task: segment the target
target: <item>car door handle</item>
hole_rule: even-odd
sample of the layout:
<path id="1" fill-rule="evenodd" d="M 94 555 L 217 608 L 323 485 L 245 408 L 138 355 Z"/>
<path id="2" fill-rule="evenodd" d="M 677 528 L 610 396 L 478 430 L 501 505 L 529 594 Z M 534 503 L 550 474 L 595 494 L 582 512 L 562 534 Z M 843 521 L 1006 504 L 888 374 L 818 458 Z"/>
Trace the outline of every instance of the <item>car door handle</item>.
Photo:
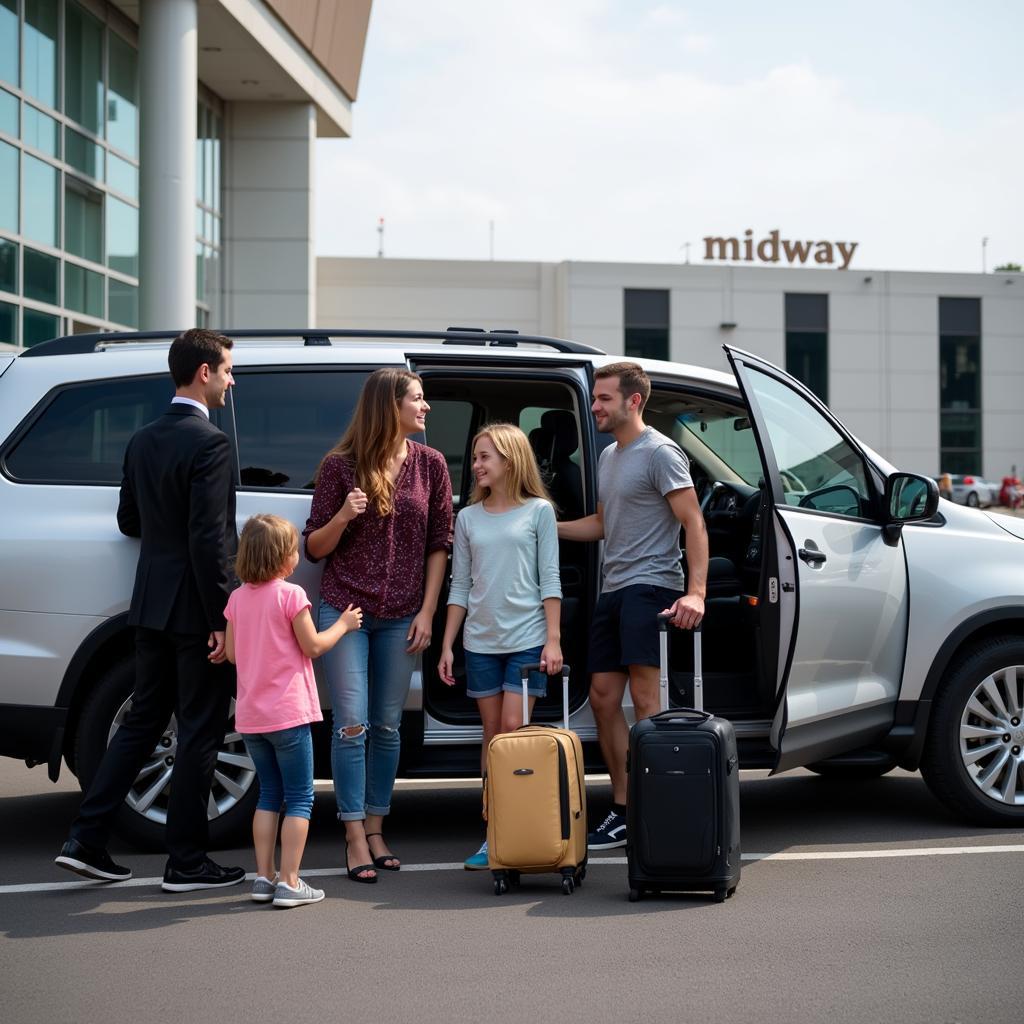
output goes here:
<path id="1" fill-rule="evenodd" d="M 799 558 L 806 563 L 813 566 L 818 566 L 824 563 L 827 559 L 825 553 L 815 548 L 811 548 L 801 547 L 798 551 Z"/>

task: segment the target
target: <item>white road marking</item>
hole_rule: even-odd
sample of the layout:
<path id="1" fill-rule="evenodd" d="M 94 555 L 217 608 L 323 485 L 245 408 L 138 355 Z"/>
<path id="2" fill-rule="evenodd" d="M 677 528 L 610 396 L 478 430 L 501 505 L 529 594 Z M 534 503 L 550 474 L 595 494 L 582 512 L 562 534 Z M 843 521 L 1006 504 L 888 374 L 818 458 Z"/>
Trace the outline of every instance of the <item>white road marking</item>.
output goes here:
<path id="1" fill-rule="evenodd" d="M 783 851 L 768 853 L 744 853 L 741 859 L 747 862 L 876 859 L 977 854 L 1024 853 L 1024 844 L 1004 844 L 1000 845 L 987 845 L 849 850 L 803 851 Z M 84 889 L 119 889 L 149 886 L 157 887 L 162 881 L 162 877 L 148 877 L 113 883 L 82 881 L 19 884 L 0 886 L 0 895 L 27 894 Z M 465 870 L 461 861 L 418 864 L 403 864 L 402 873 L 453 871 Z M 339 877 L 345 874 L 345 868 L 312 868 L 302 870 L 303 877 Z M 602 866 L 623 866 L 628 862 L 625 856 L 589 858 L 588 868 Z M 244 892 L 245 888 L 223 887 L 225 892 Z M 255 873 L 248 873 L 245 880 L 253 881 Z"/>

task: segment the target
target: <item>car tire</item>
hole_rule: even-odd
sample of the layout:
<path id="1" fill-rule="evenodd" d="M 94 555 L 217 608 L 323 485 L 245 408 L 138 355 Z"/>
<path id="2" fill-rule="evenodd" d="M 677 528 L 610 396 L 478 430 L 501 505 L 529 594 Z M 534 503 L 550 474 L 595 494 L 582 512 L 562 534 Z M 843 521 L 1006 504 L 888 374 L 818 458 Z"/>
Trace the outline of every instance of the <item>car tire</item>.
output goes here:
<path id="1" fill-rule="evenodd" d="M 1024 827 L 1024 715 L 1020 681 L 1024 678 L 1024 640 L 1016 637 L 999 637 L 980 642 L 957 660 L 944 677 L 934 703 L 921 763 L 921 773 L 932 792 L 958 815 L 980 825 L 1000 827 Z"/>
<path id="2" fill-rule="evenodd" d="M 228 732 L 218 749 L 218 764 L 213 785 L 209 829 L 210 849 L 239 845 L 248 836 L 258 796 L 256 774 L 239 733 Z M 115 727 L 129 707 L 135 683 L 135 659 L 127 658 L 114 664 L 101 674 L 85 702 L 78 724 L 75 741 L 75 764 L 81 787 L 85 792 L 97 771 Z M 167 784 L 151 797 L 149 791 L 160 778 L 169 776 L 169 767 L 159 763 L 166 756 L 173 756 L 176 739 L 173 716 L 157 750 L 140 772 L 114 822 L 114 832 L 137 847 L 147 850 L 163 850 Z"/>
<path id="3" fill-rule="evenodd" d="M 973 508 L 978 508 L 980 504 L 978 494 L 972 491 L 967 494 L 966 501 L 966 505 Z"/>
<path id="4" fill-rule="evenodd" d="M 882 777 L 896 767 L 896 761 L 888 762 L 857 764 L 835 764 L 825 761 L 806 765 L 808 770 L 827 779 L 839 781 L 864 781 Z"/>

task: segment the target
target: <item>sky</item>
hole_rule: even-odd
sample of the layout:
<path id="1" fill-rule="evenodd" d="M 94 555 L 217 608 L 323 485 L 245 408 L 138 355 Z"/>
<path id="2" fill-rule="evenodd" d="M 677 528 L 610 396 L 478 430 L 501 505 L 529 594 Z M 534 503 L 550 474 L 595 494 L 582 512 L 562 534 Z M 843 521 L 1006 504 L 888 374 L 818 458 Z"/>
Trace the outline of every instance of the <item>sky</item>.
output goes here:
<path id="1" fill-rule="evenodd" d="M 986 263 L 1024 262 L 1024 62 L 1024 3 L 1017 0 L 944 0 L 720 2 L 669 0 L 374 0 L 351 138 L 317 140 L 316 243 L 318 255 L 376 256 L 378 219 L 384 217 L 384 256 L 409 258 L 581 261 L 701 263 L 705 236 L 764 237 L 776 229 L 783 239 L 858 243 L 850 268 L 976 272 Z"/>

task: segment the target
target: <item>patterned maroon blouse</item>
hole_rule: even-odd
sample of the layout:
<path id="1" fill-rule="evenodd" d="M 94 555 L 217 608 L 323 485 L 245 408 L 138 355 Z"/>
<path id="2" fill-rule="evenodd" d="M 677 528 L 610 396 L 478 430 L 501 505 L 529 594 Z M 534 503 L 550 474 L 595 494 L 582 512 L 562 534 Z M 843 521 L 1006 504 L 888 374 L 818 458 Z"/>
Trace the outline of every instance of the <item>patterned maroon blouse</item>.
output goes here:
<path id="1" fill-rule="evenodd" d="M 393 512 L 382 519 L 372 500 L 365 511 L 348 524 L 335 550 L 327 557 L 320 588 L 321 598 L 342 611 L 350 603 L 379 618 L 394 619 L 416 614 L 422 605 L 425 583 L 425 560 L 432 551 L 449 549 L 453 517 L 451 482 L 444 457 L 439 451 L 409 440 L 407 456 L 396 481 Z M 339 455 L 330 455 L 323 463 L 303 537 L 326 525 L 341 508 L 350 490 L 356 486 L 353 463 Z M 307 552 L 305 557 L 314 562 L 319 561 Z"/>

